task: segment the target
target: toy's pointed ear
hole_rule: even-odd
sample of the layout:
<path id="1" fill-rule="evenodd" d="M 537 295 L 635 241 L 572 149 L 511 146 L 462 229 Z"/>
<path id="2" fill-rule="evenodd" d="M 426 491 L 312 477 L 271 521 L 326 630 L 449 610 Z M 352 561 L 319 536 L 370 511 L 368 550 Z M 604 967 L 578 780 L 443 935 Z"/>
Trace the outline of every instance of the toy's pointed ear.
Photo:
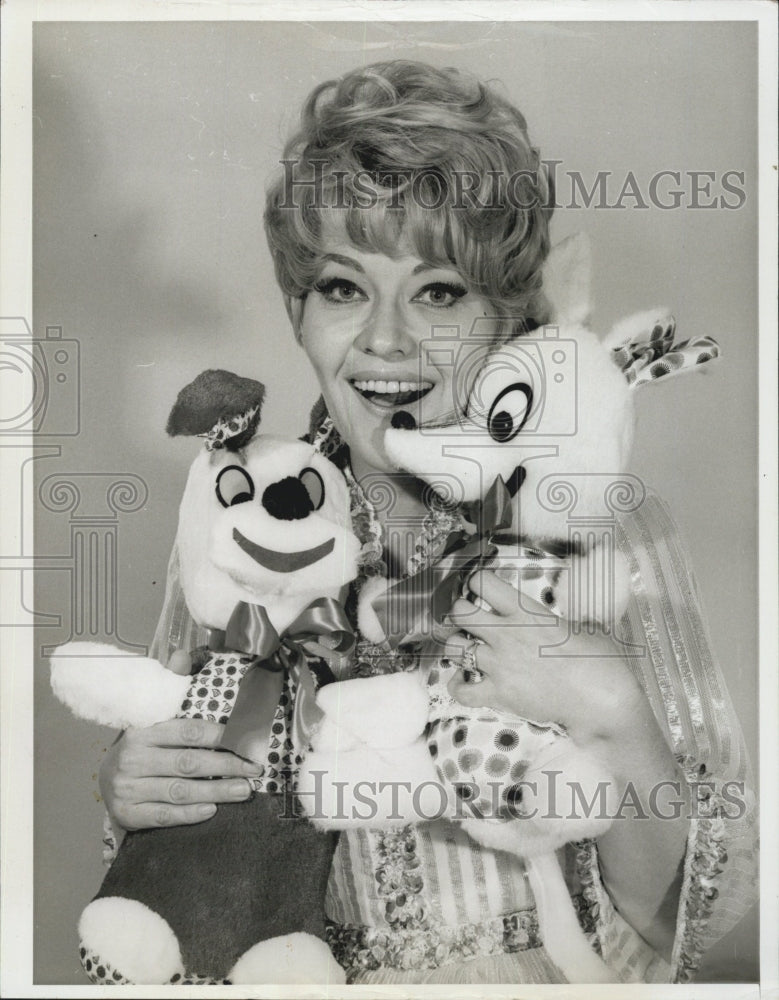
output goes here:
<path id="1" fill-rule="evenodd" d="M 588 319 L 591 309 L 590 294 L 592 265 L 590 240 L 584 233 L 577 233 L 553 246 L 543 267 L 543 293 L 550 306 L 551 322 L 559 324 L 566 323 L 584 323 Z"/>

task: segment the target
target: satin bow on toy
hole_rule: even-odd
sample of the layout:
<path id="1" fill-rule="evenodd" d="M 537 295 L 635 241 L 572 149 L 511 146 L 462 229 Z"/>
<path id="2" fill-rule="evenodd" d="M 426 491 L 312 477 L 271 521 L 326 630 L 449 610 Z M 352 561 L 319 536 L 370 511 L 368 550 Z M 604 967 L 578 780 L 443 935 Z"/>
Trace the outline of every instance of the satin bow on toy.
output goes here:
<path id="1" fill-rule="evenodd" d="M 213 630 L 210 646 L 216 653 L 227 649 L 247 653 L 262 659 L 265 670 L 281 670 L 296 663 L 303 651 L 314 645 L 322 646 L 321 655 L 326 657 L 330 653 L 347 653 L 354 643 L 353 631 L 339 602 L 330 597 L 313 600 L 284 631 L 281 637 L 272 624 L 264 606 L 241 602 L 237 604 L 223 633 Z"/>
<path id="2" fill-rule="evenodd" d="M 460 594 L 464 583 L 476 569 L 486 564 L 498 551 L 491 539 L 493 535 L 508 528 L 511 523 L 511 496 L 503 479 L 499 475 L 481 502 L 464 505 L 465 518 L 475 526 L 475 533 L 460 529 L 451 532 L 446 541 L 441 557 L 433 564 L 391 586 L 373 601 L 373 607 L 389 644 L 394 648 L 402 644 L 436 638 L 442 641 L 455 629 L 443 625 L 443 620 Z"/>
<path id="3" fill-rule="evenodd" d="M 327 662 L 335 656 L 342 657 L 350 651 L 354 643 L 353 632 L 342 607 L 335 599 L 327 597 L 315 600 L 279 635 L 269 619 L 264 607 L 241 602 L 235 608 L 224 632 L 212 630 L 210 646 L 213 651 L 238 651 L 256 657 L 241 681 L 235 703 L 225 728 L 221 746 L 239 755 L 262 763 L 267 746 L 270 730 L 283 689 L 286 672 L 294 670 L 299 688 L 308 691 L 309 696 L 298 701 L 318 713 L 314 703 L 314 684 L 307 662 L 307 655 L 315 655 Z M 304 728 L 309 729 L 317 720 L 312 715 Z"/>

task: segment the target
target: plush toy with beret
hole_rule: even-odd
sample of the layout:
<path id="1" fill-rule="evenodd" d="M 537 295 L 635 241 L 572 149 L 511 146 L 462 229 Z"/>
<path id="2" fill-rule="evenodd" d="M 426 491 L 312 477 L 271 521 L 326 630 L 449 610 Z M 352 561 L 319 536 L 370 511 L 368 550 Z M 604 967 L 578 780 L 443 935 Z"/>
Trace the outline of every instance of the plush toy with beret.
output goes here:
<path id="1" fill-rule="evenodd" d="M 260 383 L 222 371 L 206 371 L 180 393 L 169 419 L 168 434 L 201 435 L 205 444 L 192 465 L 181 504 L 177 539 L 182 587 L 193 620 L 209 629 L 209 647 L 199 651 L 193 675 L 179 676 L 152 659 L 127 655 L 107 645 L 74 642 L 59 648 L 51 660 L 53 692 L 80 717 L 111 727 L 144 726 L 175 717 L 226 722 L 222 747 L 257 763 L 261 775 L 249 800 L 219 805 L 214 817 L 200 824 L 128 832 L 98 893 L 82 914 L 79 926 L 83 964 L 94 982 L 149 984 L 228 980 L 233 983 L 343 983 L 343 974 L 324 941 L 324 895 L 335 842 L 295 814 L 290 783 L 316 717 L 315 694 L 319 681 L 332 679 L 334 660 L 348 655 L 354 638 L 338 601 L 343 588 L 356 576 L 359 544 L 351 529 L 348 487 L 340 471 L 308 444 L 256 433 L 265 389 Z"/>
<path id="2" fill-rule="evenodd" d="M 373 642 L 400 643 L 427 638 L 427 665 L 419 672 L 350 680 L 321 691 L 317 700 L 324 713 L 300 778 L 314 820 L 324 830 L 363 825 L 379 827 L 442 817 L 457 820 L 480 844 L 523 856 L 536 903 L 542 942 L 568 982 L 608 982 L 616 979 L 580 928 L 555 852 L 568 842 L 603 835 L 616 805 L 616 787 L 600 763 L 583 752 L 554 720 L 530 720 L 488 707 L 469 708 L 453 700 L 447 687 L 459 668 L 478 684 L 478 644 L 461 633 L 458 642 L 441 622 L 455 598 L 467 592 L 467 576 L 485 563 L 524 594 L 571 623 L 598 622 L 610 629 L 625 609 L 631 588 L 627 565 L 603 529 L 604 499 L 612 488 L 630 493 L 633 483 L 622 478 L 633 436 L 633 387 L 717 357 L 718 349 L 710 337 L 673 345 L 674 322 L 663 310 L 637 315 L 619 324 L 603 342 L 588 329 L 589 247 L 576 237 L 553 249 L 544 274 L 544 290 L 553 306 L 553 329 L 542 329 L 492 350 L 451 420 L 420 427 L 409 414 L 399 414 L 385 436 L 385 449 L 397 466 L 464 503 L 473 523 L 471 533 L 452 541 L 441 564 L 423 580 L 369 581 L 360 594 L 360 632 Z M 397 796 L 404 787 L 412 790 L 399 805 Z M 420 593 L 428 594 L 427 609 L 420 608 Z M 590 814 L 583 803 L 597 803 Z M 459 647 L 459 659 L 447 654 Z"/>

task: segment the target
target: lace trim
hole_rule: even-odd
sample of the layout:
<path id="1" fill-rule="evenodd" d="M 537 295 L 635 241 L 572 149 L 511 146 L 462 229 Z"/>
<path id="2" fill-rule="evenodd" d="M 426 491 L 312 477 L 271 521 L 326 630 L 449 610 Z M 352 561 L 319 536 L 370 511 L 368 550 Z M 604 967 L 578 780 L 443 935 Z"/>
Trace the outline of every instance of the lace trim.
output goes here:
<path id="1" fill-rule="evenodd" d="M 424 928 L 414 929 L 400 928 L 389 932 L 361 925 L 327 925 L 327 940 L 336 960 L 346 971 L 348 982 L 362 972 L 385 968 L 404 970 L 431 970 L 447 964 L 500 954 L 523 951 L 541 947 L 542 943 L 539 935 L 537 911 L 533 908 L 504 915 L 485 922 L 453 926 L 436 923 Z"/>
<path id="2" fill-rule="evenodd" d="M 718 884 L 721 880 L 728 857 L 725 845 L 727 838 L 725 823 L 727 812 L 724 807 L 724 800 L 715 786 L 712 775 L 703 763 L 696 771 L 688 772 L 688 779 L 695 789 L 697 801 L 697 816 L 691 821 L 681 895 L 681 905 L 673 956 L 674 982 L 687 983 L 692 981 L 708 944 L 704 939 L 707 924 L 719 894 Z"/>
<path id="3" fill-rule="evenodd" d="M 579 922 L 590 944 L 599 955 L 604 956 L 604 940 L 609 931 L 614 932 L 615 925 L 613 908 L 605 894 L 600 876 L 596 842 L 592 840 L 584 840 L 574 844 L 576 869 L 581 888 L 576 907 Z"/>
<path id="4" fill-rule="evenodd" d="M 384 556 L 383 529 L 373 506 L 347 464 L 344 472 L 350 491 L 351 512 L 353 528 L 362 545 L 359 560 L 360 573 L 352 588 L 352 600 L 356 603 L 361 588 L 367 579 L 373 577 L 388 578 L 388 569 Z M 407 562 L 405 576 L 416 573 L 434 560 L 451 532 L 463 524 L 459 512 L 439 501 L 432 492 L 428 500 L 428 510 L 423 519 L 421 533 Z M 359 638 L 355 651 L 354 676 L 364 677 L 411 670 L 418 666 L 418 645 L 412 644 L 393 649 L 389 643 L 374 644 Z M 314 443 L 316 448 L 320 432 L 324 434 L 323 440 L 332 448 L 335 429 L 327 430 L 328 417 L 317 434 Z"/>

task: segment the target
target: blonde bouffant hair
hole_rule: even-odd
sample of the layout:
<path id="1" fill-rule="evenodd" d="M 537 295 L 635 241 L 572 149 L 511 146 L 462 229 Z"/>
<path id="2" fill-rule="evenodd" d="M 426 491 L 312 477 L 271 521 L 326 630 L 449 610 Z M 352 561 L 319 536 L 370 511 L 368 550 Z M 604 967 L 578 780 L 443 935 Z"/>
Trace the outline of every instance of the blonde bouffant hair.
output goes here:
<path id="1" fill-rule="evenodd" d="M 400 243 L 429 265 L 456 268 L 474 291 L 492 303 L 498 316 L 513 320 L 510 336 L 545 322 L 540 270 L 549 249 L 549 225 L 554 203 L 551 180 L 537 150 L 531 145 L 524 116 L 511 103 L 473 76 L 452 68 L 439 69 L 424 63 L 397 60 L 360 68 L 316 87 L 303 106 L 299 128 L 286 143 L 280 170 L 266 193 L 265 227 L 278 281 L 290 311 L 291 299 L 304 299 L 317 280 L 323 232 L 336 230 L 360 250 L 398 256 Z"/>

